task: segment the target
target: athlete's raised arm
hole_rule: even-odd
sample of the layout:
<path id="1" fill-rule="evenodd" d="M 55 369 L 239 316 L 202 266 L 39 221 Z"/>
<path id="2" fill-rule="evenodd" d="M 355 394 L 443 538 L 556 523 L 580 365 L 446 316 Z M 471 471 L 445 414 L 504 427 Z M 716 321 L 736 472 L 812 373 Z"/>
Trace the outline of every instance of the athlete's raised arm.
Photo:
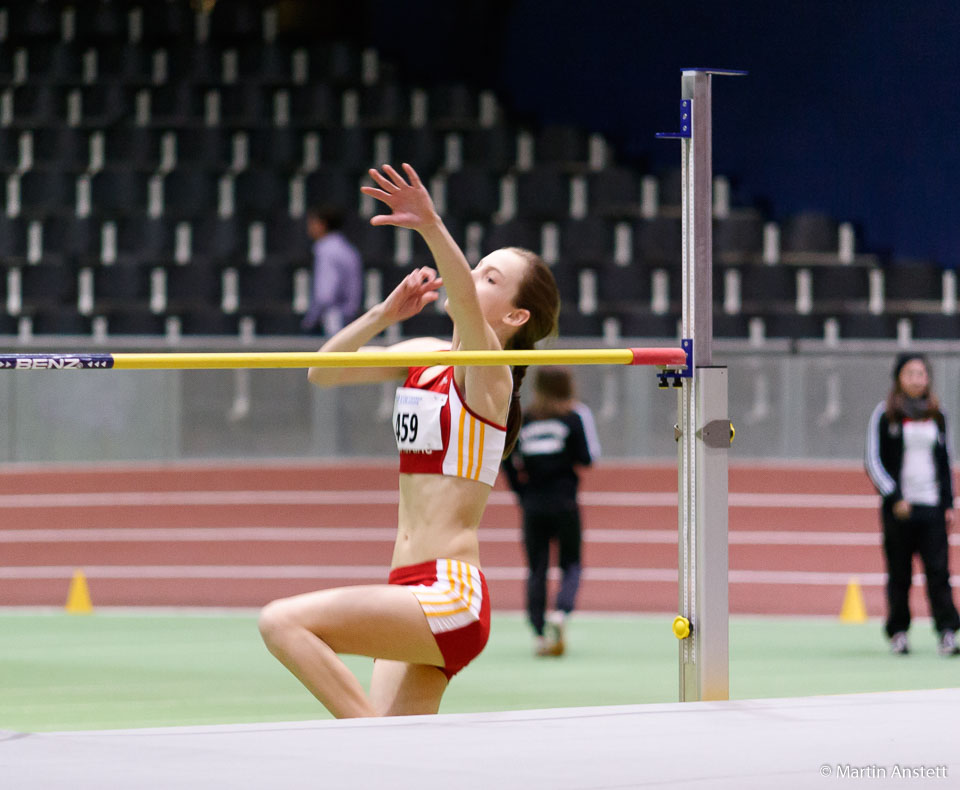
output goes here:
<path id="1" fill-rule="evenodd" d="M 500 349 L 500 344 L 496 335 L 488 325 L 482 313 L 470 265 L 438 215 L 428 192 L 413 167 L 404 162 L 403 167 L 406 178 L 389 165 L 383 165 L 383 173 L 373 168 L 369 172 L 377 187 L 361 186 L 362 192 L 383 202 L 391 209 L 392 214 L 375 216 L 371 220 L 372 226 L 393 225 L 415 230 L 424 238 L 434 258 L 449 299 L 448 311 L 455 324 L 462 350 Z"/>

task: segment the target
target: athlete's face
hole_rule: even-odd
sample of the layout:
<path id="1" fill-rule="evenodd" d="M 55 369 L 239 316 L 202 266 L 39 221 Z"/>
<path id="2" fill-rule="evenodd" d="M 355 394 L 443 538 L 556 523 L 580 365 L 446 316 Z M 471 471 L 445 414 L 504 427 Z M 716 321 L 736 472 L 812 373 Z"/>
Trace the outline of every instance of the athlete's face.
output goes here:
<path id="1" fill-rule="evenodd" d="M 501 249 L 490 253 L 479 262 L 472 272 L 478 298 L 483 316 L 499 335 L 509 335 L 529 318 L 529 311 L 515 307 L 515 300 L 527 271 L 529 264 L 523 257 L 507 249 Z"/>
<path id="2" fill-rule="evenodd" d="M 907 396 L 912 398 L 921 397 L 927 390 L 929 383 L 929 375 L 926 366 L 922 360 L 918 359 L 913 359 L 906 363 L 901 370 L 899 374 L 899 381 L 901 389 Z"/>

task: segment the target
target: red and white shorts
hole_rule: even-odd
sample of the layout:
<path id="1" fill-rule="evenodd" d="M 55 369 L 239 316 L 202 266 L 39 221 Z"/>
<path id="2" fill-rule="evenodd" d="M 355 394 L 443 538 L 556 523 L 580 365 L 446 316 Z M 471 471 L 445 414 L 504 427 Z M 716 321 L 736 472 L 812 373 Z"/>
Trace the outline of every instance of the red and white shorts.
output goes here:
<path id="1" fill-rule="evenodd" d="M 458 560 L 441 559 L 392 569 L 388 578 L 389 583 L 411 587 L 422 608 L 445 662 L 442 670 L 449 680 L 481 653 L 488 639 L 490 628 L 490 607 L 488 590 L 484 575 L 479 568 Z"/>

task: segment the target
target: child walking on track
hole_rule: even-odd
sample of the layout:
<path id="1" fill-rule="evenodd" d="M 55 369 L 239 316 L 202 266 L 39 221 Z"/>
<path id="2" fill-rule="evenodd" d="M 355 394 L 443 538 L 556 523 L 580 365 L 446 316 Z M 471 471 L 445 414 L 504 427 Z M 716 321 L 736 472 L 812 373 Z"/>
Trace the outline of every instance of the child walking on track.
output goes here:
<path id="1" fill-rule="evenodd" d="M 489 634 L 490 600 L 480 565 L 478 527 L 502 457 L 511 449 L 520 426 L 519 388 L 526 369 L 503 366 L 448 367 L 427 365 L 409 368 L 313 368 L 308 379 L 321 388 L 398 379 L 393 425 L 400 456 L 398 529 L 388 583 L 323 590 L 273 602 L 262 610 L 259 629 L 270 651 L 337 717 L 436 713 L 448 681 L 482 651 Z M 536 254 L 519 248 L 502 248 L 487 255 L 473 270 L 437 215 L 432 200 L 414 169 L 405 163 L 403 176 L 391 166 L 369 172 L 376 186 L 361 190 L 386 204 L 392 213 L 373 217 L 370 224 L 399 226 L 419 232 L 431 251 L 438 271 L 426 267 L 413 270 L 382 303 L 375 306 L 324 343 L 321 351 L 367 351 L 366 344 L 387 327 L 411 317 L 439 298 L 438 288 L 446 286 L 446 310 L 453 321 L 452 343 L 432 338 L 410 339 L 390 347 L 398 351 L 527 349 L 555 330 L 560 298 L 552 274 Z M 337 655 L 354 654 L 376 658 L 368 693 Z"/>
<path id="2" fill-rule="evenodd" d="M 528 617 L 535 634 L 534 653 L 539 656 L 561 656 L 565 651 L 565 621 L 573 610 L 581 576 L 581 522 L 578 501 L 578 468 L 590 465 L 600 452 L 592 414 L 584 404 L 575 401 L 572 377 L 568 370 L 561 368 L 539 368 L 533 378 L 533 402 L 524 417 L 518 443 L 505 466 L 511 486 L 518 494 L 523 512 L 523 533 L 528 565 L 526 593 Z M 551 544 L 556 541 L 562 577 L 555 608 L 548 620 L 545 615 L 547 593 L 546 586 Z"/>
<path id="3" fill-rule="evenodd" d="M 911 619 L 909 600 L 914 554 L 919 554 L 923 562 L 928 597 L 938 638 L 938 653 L 947 656 L 960 655 L 956 639 L 960 621 L 952 596 L 948 558 L 949 551 L 947 530 L 954 522 L 952 477 L 947 446 L 946 422 L 932 389 L 928 362 L 922 355 L 906 353 L 898 357 L 893 372 L 893 386 L 886 400 L 877 405 L 871 417 L 866 442 L 866 469 L 882 499 L 883 548 L 888 572 L 887 592 L 888 614 L 885 626 L 892 653 L 904 655 L 910 652 L 907 634 Z"/>

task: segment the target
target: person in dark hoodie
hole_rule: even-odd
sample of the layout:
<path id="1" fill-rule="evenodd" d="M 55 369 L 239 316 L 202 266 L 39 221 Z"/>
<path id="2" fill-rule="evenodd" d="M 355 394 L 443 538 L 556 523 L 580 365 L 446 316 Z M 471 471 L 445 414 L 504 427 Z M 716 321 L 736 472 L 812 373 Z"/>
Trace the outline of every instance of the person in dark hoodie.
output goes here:
<path id="1" fill-rule="evenodd" d="M 950 586 L 947 529 L 954 522 L 952 477 L 947 445 L 946 421 L 932 387 L 931 371 L 927 360 L 922 354 L 906 353 L 897 358 L 893 371 L 893 385 L 887 398 L 874 409 L 870 420 L 866 443 L 866 470 L 882 499 L 883 546 L 888 576 L 886 588 L 888 611 L 885 627 L 892 653 L 902 655 L 910 652 L 907 634 L 911 618 L 909 603 L 913 555 L 919 554 L 923 563 L 928 597 L 938 638 L 938 652 L 945 656 L 960 655 L 956 637 L 960 622 Z"/>

